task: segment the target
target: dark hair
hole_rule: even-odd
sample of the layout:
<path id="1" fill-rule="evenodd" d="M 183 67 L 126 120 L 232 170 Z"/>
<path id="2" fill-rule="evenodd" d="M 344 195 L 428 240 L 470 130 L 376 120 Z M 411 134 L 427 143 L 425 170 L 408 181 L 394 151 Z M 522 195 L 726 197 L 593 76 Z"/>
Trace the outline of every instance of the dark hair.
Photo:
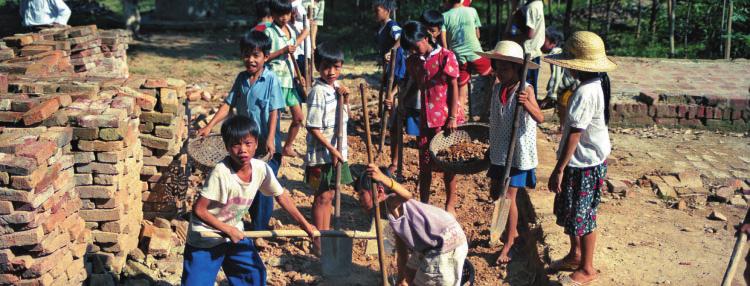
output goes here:
<path id="1" fill-rule="evenodd" d="M 293 12 L 293 7 L 291 3 L 289 1 L 285 0 L 270 0 L 270 10 L 273 16 L 274 15 L 283 15 L 288 14 Z"/>
<path id="2" fill-rule="evenodd" d="M 228 147 L 233 145 L 239 143 L 242 138 L 248 135 L 255 137 L 257 139 L 259 136 L 259 129 L 257 123 L 251 118 L 244 116 L 239 115 L 231 118 L 225 121 L 222 125 L 221 130 L 221 134 L 224 144 Z"/>
<path id="3" fill-rule="evenodd" d="M 550 26 L 545 29 L 545 36 L 555 43 L 559 46 L 561 46 L 562 45 L 564 41 L 564 37 L 563 33 L 562 33 L 554 27 Z"/>
<path id="4" fill-rule="evenodd" d="M 436 10 L 427 10 L 422 13 L 420 20 L 420 22 L 428 27 L 439 27 L 443 26 L 444 22 L 443 14 Z"/>
<path id="5" fill-rule="evenodd" d="M 271 16 L 270 0 L 257 0 L 255 4 L 255 8 L 258 20 L 265 17 Z"/>
<path id="6" fill-rule="evenodd" d="M 337 63 L 344 63 L 344 54 L 341 49 L 335 46 L 329 45 L 324 43 L 317 46 L 317 48 L 315 51 L 315 66 L 318 71 L 322 70 L 323 67 L 333 65 Z"/>
<path id="7" fill-rule="evenodd" d="M 599 72 L 588 72 L 577 70 L 576 71 L 578 78 L 581 82 L 592 79 L 597 79 L 597 78 L 601 80 L 602 89 L 604 94 L 604 101 L 605 107 L 604 112 L 605 122 L 608 126 L 610 116 L 611 86 L 610 79 L 606 72 L 597 73 Z"/>
<path id="8" fill-rule="evenodd" d="M 446 2 L 452 3 L 450 4 L 455 4 L 462 3 L 465 1 L 463 0 L 449 0 Z"/>
<path id="9" fill-rule="evenodd" d="M 416 48 L 416 43 L 423 39 L 428 37 L 426 27 L 419 22 L 415 21 L 408 21 L 403 27 L 401 39 L 401 44 L 403 48 L 407 50 L 411 50 Z"/>
<path id="10" fill-rule="evenodd" d="M 242 56 L 257 49 L 262 51 L 265 55 L 269 55 L 272 45 L 272 40 L 266 35 L 262 32 L 258 31 L 251 31 L 246 33 L 241 37 L 240 42 L 240 49 Z"/>
<path id="11" fill-rule="evenodd" d="M 395 8 L 396 10 L 396 5 L 395 1 L 391 0 L 373 0 L 372 7 L 381 7 L 386 10 L 391 11 L 393 11 Z"/>

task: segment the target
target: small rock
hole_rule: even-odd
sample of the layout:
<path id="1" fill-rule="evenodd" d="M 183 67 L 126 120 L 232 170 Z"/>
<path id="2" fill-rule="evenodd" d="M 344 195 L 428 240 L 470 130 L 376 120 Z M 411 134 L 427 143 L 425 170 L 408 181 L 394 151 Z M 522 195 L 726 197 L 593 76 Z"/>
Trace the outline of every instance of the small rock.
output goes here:
<path id="1" fill-rule="evenodd" d="M 155 218 L 154 219 L 154 226 L 158 227 L 159 228 L 171 229 L 171 223 L 167 220 L 163 218 L 157 217 Z"/>
<path id="2" fill-rule="evenodd" d="M 135 248 L 128 253 L 128 258 L 131 260 L 139 262 L 143 262 L 145 259 L 145 255 L 141 249 L 137 248 Z"/>
<path id="3" fill-rule="evenodd" d="M 681 231 L 686 232 L 693 232 L 696 230 L 688 227 L 685 227 L 681 229 Z"/>
<path id="4" fill-rule="evenodd" d="M 607 203 L 611 200 L 610 199 L 605 197 L 601 197 L 600 200 L 601 203 Z"/>
<path id="5" fill-rule="evenodd" d="M 265 261 L 267 265 L 274 267 L 277 267 L 281 265 L 281 261 L 279 257 L 273 256 L 271 257 L 270 257 Z"/>
<path id="6" fill-rule="evenodd" d="M 735 194 L 735 190 L 729 187 L 721 187 L 717 189 L 716 189 L 714 194 L 716 199 L 722 202 L 729 202 Z"/>
<path id="7" fill-rule="evenodd" d="M 207 91 L 202 91 L 201 94 L 201 98 L 205 101 L 210 101 L 212 100 L 211 93 L 210 93 Z"/>
<path id="8" fill-rule="evenodd" d="M 261 238 L 257 238 L 256 240 L 255 238 L 255 243 L 254 243 L 257 248 L 262 251 L 270 247 L 269 246 L 268 242 L 265 239 Z"/>
<path id="9" fill-rule="evenodd" d="M 706 228 L 705 231 L 708 233 L 716 233 L 716 229 L 709 227 L 710 228 Z"/>
<path id="10" fill-rule="evenodd" d="M 714 210 L 708 217 L 709 219 L 721 221 L 727 221 L 727 217 L 725 215 Z"/>
<path id="11" fill-rule="evenodd" d="M 180 241 L 180 245 L 186 241 L 187 231 L 189 226 L 189 222 L 185 220 L 179 219 L 172 219 L 171 223 L 174 228 L 175 233 Z"/>
<path id="12" fill-rule="evenodd" d="M 681 210 L 685 210 L 689 207 L 688 206 L 685 200 L 681 199 L 677 202 L 676 207 L 676 209 Z"/>
<path id="13" fill-rule="evenodd" d="M 742 207 L 746 207 L 748 205 L 746 201 L 742 196 L 737 195 L 730 199 L 729 203 L 734 206 Z"/>

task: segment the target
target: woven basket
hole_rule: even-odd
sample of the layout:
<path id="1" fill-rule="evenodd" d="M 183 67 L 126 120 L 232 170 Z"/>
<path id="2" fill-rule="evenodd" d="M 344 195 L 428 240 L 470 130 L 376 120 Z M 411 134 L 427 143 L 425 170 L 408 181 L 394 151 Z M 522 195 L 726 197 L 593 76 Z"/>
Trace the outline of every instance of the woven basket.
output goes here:
<path id="1" fill-rule="evenodd" d="M 225 158 L 228 154 L 222 138 L 219 134 L 212 134 L 205 137 L 192 139 L 188 144 L 188 155 L 197 163 L 206 167 L 213 168 L 218 163 Z M 272 154 L 266 154 L 262 156 L 256 154 L 256 158 L 261 160 L 267 163 L 272 158 Z"/>
<path id="2" fill-rule="evenodd" d="M 457 143 L 464 141 L 470 141 L 477 140 L 489 143 L 489 127 L 487 124 L 475 123 L 468 123 L 458 127 L 455 131 L 448 135 L 443 131 L 436 134 L 431 141 L 429 145 L 430 156 L 437 166 L 444 171 L 459 174 L 474 174 L 488 169 L 490 164 L 489 160 L 486 155 L 482 158 L 476 158 L 472 160 L 459 162 L 453 162 L 441 161 L 437 156 L 438 152 L 448 148 Z"/>

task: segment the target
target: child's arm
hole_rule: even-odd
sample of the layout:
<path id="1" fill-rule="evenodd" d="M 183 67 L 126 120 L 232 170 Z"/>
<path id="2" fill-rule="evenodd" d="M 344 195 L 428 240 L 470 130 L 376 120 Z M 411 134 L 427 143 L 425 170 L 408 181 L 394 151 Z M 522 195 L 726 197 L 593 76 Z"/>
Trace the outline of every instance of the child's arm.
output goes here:
<path id="1" fill-rule="evenodd" d="M 382 184 L 390 189 L 398 195 L 402 202 L 412 199 L 412 194 L 402 185 L 397 182 L 391 178 L 384 175 L 380 170 L 376 164 L 369 164 L 367 170 L 372 179 Z"/>
<path id="2" fill-rule="evenodd" d="M 549 179 L 548 188 L 553 192 L 558 193 L 561 191 L 561 187 L 563 172 L 575 151 L 580 140 L 580 138 L 584 130 L 583 129 L 575 128 L 571 127 L 570 132 L 562 148 L 561 149 L 561 153 L 557 163 Z"/>
<path id="3" fill-rule="evenodd" d="M 338 162 L 343 162 L 343 156 L 338 151 L 336 147 L 332 145 L 328 139 L 323 135 L 320 128 L 307 127 L 309 133 L 312 134 L 315 139 L 326 147 L 326 148 L 330 153 L 332 158 L 332 162 L 333 166 L 337 166 Z"/>
<path id="4" fill-rule="evenodd" d="M 458 99 L 459 90 L 457 78 L 451 78 L 448 93 L 448 119 L 446 123 L 446 128 L 450 130 L 457 128 L 457 122 L 456 115 L 459 111 L 458 104 L 459 100 Z"/>
<path id="5" fill-rule="evenodd" d="M 270 53 L 268 60 L 270 61 L 283 56 L 287 56 L 288 54 L 292 54 L 296 51 L 296 46 L 294 45 L 289 45 L 287 46 Z"/>
<path id="6" fill-rule="evenodd" d="M 229 236 L 232 242 L 237 243 L 245 237 L 243 232 L 233 226 L 227 224 L 220 221 L 213 215 L 208 212 L 207 208 L 211 200 L 200 196 L 193 206 L 193 212 L 198 218 L 209 226 L 222 232 Z"/>
<path id="7" fill-rule="evenodd" d="M 409 258 L 409 254 L 408 249 L 404 242 L 397 236 L 396 237 L 397 262 L 398 276 L 397 286 L 408 286 L 413 280 L 416 272 L 415 269 L 411 269 L 406 266 Z"/>
<path id="8" fill-rule="evenodd" d="M 210 121 L 207 125 L 197 131 L 197 135 L 203 137 L 201 136 L 206 136 L 210 133 L 214 126 L 225 119 L 229 113 L 230 108 L 231 108 L 229 104 L 225 103 L 221 105 L 221 106 L 217 112 Z"/>
<path id="9" fill-rule="evenodd" d="M 447 39 L 446 32 L 447 31 L 443 30 L 440 37 L 441 45 L 445 48 L 450 50 L 449 46 L 448 48 Z"/>
<path id="10" fill-rule="evenodd" d="M 298 46 L 304 43 L 305 39 L 309 34 L 309 30 L 308 28 L 304 28 L 300 34 L 298 36 L 296 40 L 296 45 Z"/>
<path id="11" fill-rule="evenodd" d="M 276 202 L 288 213 L 292 216 L 292 217 L 312 239 L 314 237 L 314 233 L 318 230 L 312 225 L 311 225 L 299 211 L 295 204 L 287 192 L 284 193 L 276 197 Z"/>
<path id="12" fill-rule="evenodd" d="M 525 90 L 520 93 L 518 99 L 520 104 L 522 104 L 524 108 L 529 114 L 532 118 L 534 120 L 538 123 L 544 123 L 544 117 L 540 108 L 536 100 L 532 85 L 528 85 Z"/>
<path id="13" fill-rule="evenodd" d="M 269 114 L 268 131 L 268 135 L 265 143 L 266 145 L 266 149 L 269 154 L 274 154 L 276 150 L 275 149 L 275 139 L 276 127 L 278 123 L 278 110 L 272 110 Z"/>

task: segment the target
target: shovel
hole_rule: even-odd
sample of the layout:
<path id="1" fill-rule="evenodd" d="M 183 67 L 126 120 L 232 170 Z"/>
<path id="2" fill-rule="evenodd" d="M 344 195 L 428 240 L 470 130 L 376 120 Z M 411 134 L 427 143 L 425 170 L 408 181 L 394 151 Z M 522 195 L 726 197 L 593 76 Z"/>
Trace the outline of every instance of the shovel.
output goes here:
<path id="1" fill-rule="evenodd" d="M 352 254 L 352 239 L 348 237 L 339 237 L 326 239 L 321 241 L 322 255 L 321 259 L 323 276 L 332 277 L 348 276 L 351 268 Z M 341 176 L 343 162 L 339 162 L 336 166 L 335 180 L 335 210 L 333 223 L 333 227 L 336 231 L 340 229 L 341 205 Z M 343 152 L 343 131 L 346 127 L 343 122 L 344 106 L 344 96 L 337 94 L 337 105 L 335 129 L 336 131 L 336 145 L 339 153 Z"/>
<path id="2" fill-rule="evenodd" d="M 735 244 L 725 273 L 722 281 L 721 286 L 731 286 L 737 269 L 738 264 L 741 259 L 740 256 L 744 253 L 744 249 L 747 241 L 747 234 L 740 230 Z M 747 222 L 750 217 L 750 209 L 749 209 L 743 221 L 743 223 Z"/>
<path id="3" fill-rule="evenodd" d="M 373 184 L 371 187 L 371 193 L 374 212 L 373 216 L 374 218 L 378 247 L 379 265 L 381 276 L 382 285 L 388 285 L 388 279 L 386 259 L 386 253 L 384 248 L 382 223 L 380 219 L 380 205 L 377 200 L 377 186 L 373 179 Z M 373 147 L 371 138 L 369 113 L 364 91 L 364 84 L 361 83 L 359 87 L 362 102 L 364 121 L 365 121 L 366 141 L 368 163 L 374 163 L 373 153 L 372 155 Z"/>
<path id="4" fill-rule="evenodd" d="M 518 103 L 517 99 L 521 91 L 525 90 L 526 86 L 525 81 L 528 69 L 530 54 L 526 53 L 524 56 L 524 64 L 519 88 L 516 91 L 516 105 L 513 114 L 513 125 L 512 125 L 510 142 L 507 153 L 504 171 L 501 182 L 502 182 L 501 189 L 502 197 L 494 202 L 494 207 L 492 217 L 490 231 L 490 246 L 498 246 L 500 241 L 500 237 L 506 226 L 511 205 L 510 199 L 507 198 L 507 192 L 510 181 L 509 177 L 514 155 L 517 138 L 517 131 L 519 127 L 521 113 L 523 106 Z"/>
<path id="5" fill-rule="evenodd" d="M 391 57 L 389 62 L 390 72 L 386 88 L 387 92 L 385 96 L 389 98 L 393 90 L 393 85 L 395 78 L 395 64 L 396 54 L 398 50 L 397 50 L 396 46 L 390 50 Z M 388 111 L 386 108 L 382 108 L 381 121 L 380 138 L 380 142 L 378 150 L 378 154 L 383 154 L 382 150 L 384 146 L 385 142 L 386 133 L 388 122 Z M 381 105 L 383 105 L 383 101 L 381 99 Z"/>

